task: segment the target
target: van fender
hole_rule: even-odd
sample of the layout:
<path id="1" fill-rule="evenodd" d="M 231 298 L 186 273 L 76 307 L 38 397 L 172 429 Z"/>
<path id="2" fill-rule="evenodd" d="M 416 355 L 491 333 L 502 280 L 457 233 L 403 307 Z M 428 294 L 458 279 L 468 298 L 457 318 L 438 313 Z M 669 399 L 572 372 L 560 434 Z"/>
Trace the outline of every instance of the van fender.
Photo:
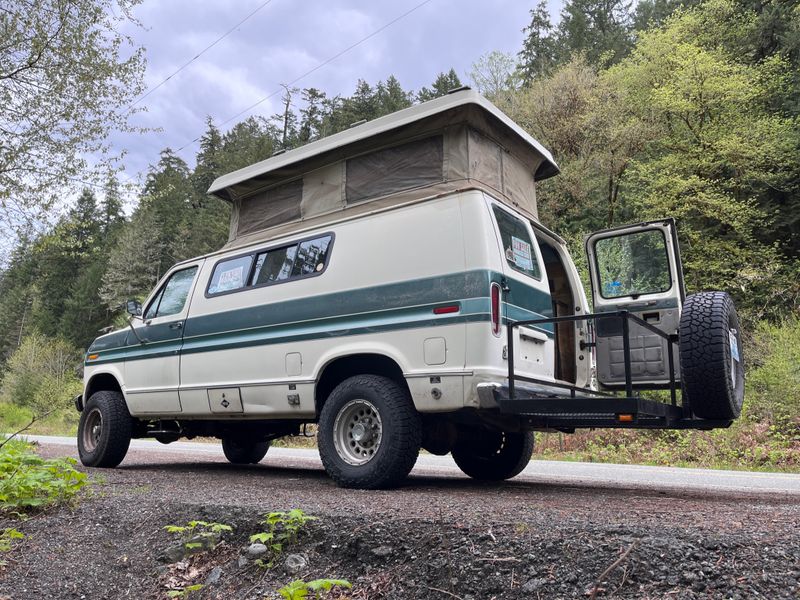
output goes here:
<path id="1" fill-rule="evenodd" d="M 85 404 L 94 392 L 106 389 L 118 389 L 126 399 L 124 380 L 123 374 L 119 364 L 114 363 L 110 363 L 101 366 L 93 367 L 89 365 L 85 366 L 84 382 L 84 386 L 81 403 L 81 407 Z M 116 384 L 116 388 L 112 385 L 111 378 Z"/>
<path id="2" fill-rule="evenodd" d="M 321 376 L 327 366 L 337 359 L 358 354 L 368 354 L 381 355 L 394 361 L 399 367 L 403 373 L 408 372 L 410 361 L 392 345 L 375 341 L 367 343 L 360 341 L 358 343 L 354 342 L 343 344 L 337 344 L 336 347 L 331 349 L 320 356 L 311 373 L 315 382 L 319 382 Z"/>

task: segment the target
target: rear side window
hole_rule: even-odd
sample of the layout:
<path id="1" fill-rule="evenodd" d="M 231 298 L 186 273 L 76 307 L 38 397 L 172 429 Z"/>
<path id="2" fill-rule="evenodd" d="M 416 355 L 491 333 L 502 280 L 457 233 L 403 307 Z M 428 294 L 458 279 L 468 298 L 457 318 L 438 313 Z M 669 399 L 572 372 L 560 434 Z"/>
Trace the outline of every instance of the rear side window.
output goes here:
<path id="1" fill-rule="evenodd" d="M 496 205 L 492 206 L 501 236 L 501 240 L 505 257 L 509 266 L 513 269 L 536 279 L 541 279 L 541 272 L 532 241 L 525 222 L 502 209 Z"/>
<path id="2" fill-rule="evenodd" d="M 296 279 L 321 273 L 327 264 L 329 251 L 333 238 L 332 234 L 293 244 L 221 261 L 214 268 L 207 292 L 209 296 L 241 289 Z"/>
<path id="3" fill-rule="evenodd" d="M 258 285 L 300 277 L 320 272 L 324 269 L 331 240 L 331 235 L 311 240 L 307 240 L 295 245 L 267 251 L 256 256 L 256 265 L 250 285 Z"/>
<path id="4" fill-rule="evenodd" d="M 163 285 L 156 296 L 146 310 L 144 318 L 149 319 L 177 314 L 183 310 L 189 293 L 191 289 L 192 282 L 197 271 L 197 267 L 195 266 L 190 268 L 177 271 L 171 275 L 167 282 Z"/>

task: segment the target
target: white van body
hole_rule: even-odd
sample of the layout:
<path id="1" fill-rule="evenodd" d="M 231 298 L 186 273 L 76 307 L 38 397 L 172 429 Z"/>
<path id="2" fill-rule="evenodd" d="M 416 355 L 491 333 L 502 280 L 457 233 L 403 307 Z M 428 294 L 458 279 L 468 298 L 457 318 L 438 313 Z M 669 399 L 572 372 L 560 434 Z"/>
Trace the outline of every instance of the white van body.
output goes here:
<path id="1" fill-rule="evenodd" d="M 678 330 L 684 294 L 674 222 L 667 220 L 600 232 L 587 241 L 596 315 L 591 314 L 581 281 L 564 240 L 538 222 L 535 183 L 559 173 L 551 154 L 495 107 L 474 92 L 461 91 L 364 124 L 219 178 L 209 191 L 233 204 L 230 239 L 220 251 L 174 265 L 143 303 L 130 302 L 131 326 L 95 339 L 86 355 L 84 392 L 75 403 L 83 411 L 78 445 L 85 464 L 114 467 L 124 456 L 131 437 L 153 437 L 167 443 L 185 436 L 210 435 L 220 437 L 231 462 L 258 462 L 272 439 L 297 433 L 302 425 L 319 422 L 320 452 L 327 471 L 342 485 L 365 487 L 392 486 L 409 472 L 420 446 L 438 454 L 451 453 L 465 472 L 482 479 L 504 479 L 520 471 L 532 452 L 532 430 L 603 426 L 659 427 L 726 426 L 730 421 L 694 421 L 687 404 L 676 406 Z M 633 389 L 664 386 L 672 389 L 672 406 L 640 399 Z M 601 395 L 599 388 L 627 392 L 620 400 Z M 737 359 L 733 364 L 733 388 L 738 380 Z"/>

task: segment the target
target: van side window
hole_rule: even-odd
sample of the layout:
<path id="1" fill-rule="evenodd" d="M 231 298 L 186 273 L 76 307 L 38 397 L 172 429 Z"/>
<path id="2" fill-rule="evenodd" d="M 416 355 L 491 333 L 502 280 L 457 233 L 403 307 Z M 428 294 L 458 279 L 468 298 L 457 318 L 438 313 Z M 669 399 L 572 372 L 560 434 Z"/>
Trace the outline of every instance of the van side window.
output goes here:
<path id="1" fill-rule="evenodd" d="M 250 285 L 259 285 L 275 281 L 279 281 L 287 279 L 291 273 L 297 250 L 297 245 L 271 250 L 258 255 L 256 261 L 256 267 Z"/>
<path id="2" fill-rule="evenodd" d="M 190 291 L 192 282 L 197 271 L 197 266 L 174 272 L 162 287 L 146 310 L 144 318 L 149 319 L 177 314 L 183 310 Z"/>
<path id="3" fill-rule="evenodd" d="M 496 205 L 492 205 L 493 211 L 500 231 L 502 244 L 506 259 L 510 267 L 516 270 L 536 279 L 541 279 L 541 273 L 532 241 L 525 223 Z"/>
<path id="4" fill-rule="evenodd" d="M 249 275 L 252 262 L 252 256 L 245 256 L 223 261 L 217 264 L 214 269 L 208 291 L 209 294 L 217 294 L 223 292 L 239 289 L 247 285 L 247 279 Z"/>
<path id="5" fill-rule="evenodd" d="M 322 271 L 326 265 L 328 251 L 331 241 L 331 235 L 304 241 L 296 245 L 274 249 L 258 254 L 256 258 L 256 265 L 249 285 L 259 285 L 301 277 Z"/>

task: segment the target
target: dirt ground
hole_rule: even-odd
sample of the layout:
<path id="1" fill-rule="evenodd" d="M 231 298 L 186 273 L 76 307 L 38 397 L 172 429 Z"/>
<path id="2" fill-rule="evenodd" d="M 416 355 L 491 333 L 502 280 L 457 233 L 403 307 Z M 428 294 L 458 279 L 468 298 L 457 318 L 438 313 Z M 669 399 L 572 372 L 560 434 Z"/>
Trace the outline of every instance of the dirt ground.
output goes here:
<path id="1" fill-rule="evenodd" d="M 291 463 L 236 467 L 212 456 L 157 455 L 133 450 L 119 469 L 88 470 L 97 482 L 78 505 L 39 515 L 16 525 L 27 537 L 4 557 L 9 563 L 0 573 L 0 596 L 17 600 L 47 598 L 168 598 L 167 591 L 194 584 L 205 584 L 189 598 L 250 599 L 279 598 L 278 589 L 295 579 L 340 578 L 352 581 L 352 589 L 331 593 L 330 598 L 391 599 L 592 598 L 690 598 L 800 598 L 800 501 L 790 497 L 645 491 L 589 484 L 569 486 L 510 482 L 488 485 L 453 476 L 413 477 L 399 490 L 372 492 L 337 489 L 322 471 Z M 251 534 L 265 530 L 259 522 L 265 512 L 295 508 L 319 518 L 305 525 L 296 542 L 283 550 L 268 569 L 244 555 Z M 166 525 L 182 525 L 194 519 L 224 523 L 235 528 L 213 549 L 170 564 L 161 557 L 175 542 L 175 535 L 163 530 Z M 64 448 L 42 447 L 44 455 L 64 454 Z"/>

